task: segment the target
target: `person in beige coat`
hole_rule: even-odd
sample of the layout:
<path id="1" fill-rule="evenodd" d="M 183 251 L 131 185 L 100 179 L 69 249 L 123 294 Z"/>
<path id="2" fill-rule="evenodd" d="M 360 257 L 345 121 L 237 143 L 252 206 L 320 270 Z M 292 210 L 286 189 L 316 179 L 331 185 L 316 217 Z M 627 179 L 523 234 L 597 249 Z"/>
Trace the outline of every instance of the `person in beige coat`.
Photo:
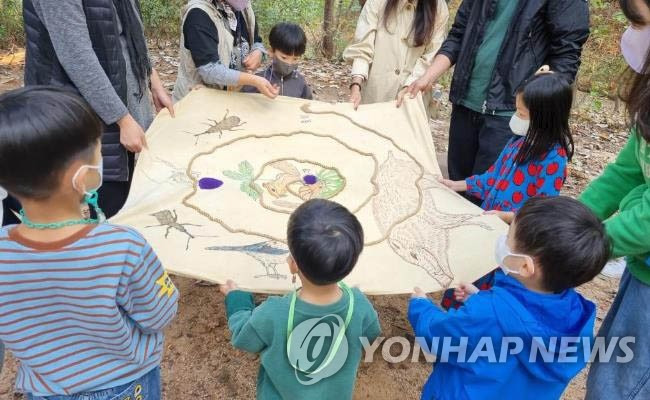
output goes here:
<path id="1" fill-rule="evenodd" d="M 357 24 L 354 43 L 347 47 L 342 56 L 352 64 L 352 79 L 350 99 L 356 109 L 361 103 L 366 104 L 395 100 L 400 92 L 423 75 L 426 71 L 445 39 L 449 15 L 446 0 L 367 0 L 364 5 Z M 430 95 L 424 100 L 427 109 L 431 99 Z"/>

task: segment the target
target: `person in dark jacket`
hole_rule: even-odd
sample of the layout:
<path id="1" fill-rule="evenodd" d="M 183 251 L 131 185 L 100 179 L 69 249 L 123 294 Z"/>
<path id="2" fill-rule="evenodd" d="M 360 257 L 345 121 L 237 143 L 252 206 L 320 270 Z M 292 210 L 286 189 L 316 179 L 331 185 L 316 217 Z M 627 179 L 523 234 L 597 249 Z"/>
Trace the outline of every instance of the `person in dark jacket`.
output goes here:
<path id="1" fill-rule="evenodd" d="M 272 61 L 270 65 L 264 70 L 256 74 L 256 75 L 264 78 L 279 88 L 279 95 L 284 96 L 311 100 L 313 98 L 312 91 L 304 77 L 297 69 L 299 61 L 306 49 L 307 39 L 303 30 L 299 25 L 288 23 L 279 23 L 272 28 L 269 37 L 269 42 L 271 46 L 270 54 Z M 259 93 L 259 90 L 253 86 L 244 86 L 241 91 L 247 93 Z"/>
<path id="2" fill-rule="evenodd" d="M 57 1 L 23 0 L 23 11 L 26 39 L 25 85 L 50 85 L 69 88 L 82 96 L 99 116 L 104 124 L 102 138 L 103 168 L 104 183 L 99 192 L 99 205 L 107 217 L 116 214 L 123 205 L 128 195 L 133 172 L 135 155 L 146 146 L 145 130 L 154 119 L 154 105 L 157 112 L 167 107 L 173 116 L 171 97 L 162 84 L 149 59 L 140 12 L 139 0 L 63 0 Z"/>
<path id="3" fill-rule="evenodd" d="M 464 0 L 459 8 L 453 25 L 446 40 L 425 75 L 410 86 L 408 92 L 412 98 L 420 91 L 430 90 L 432 86 L 446 71 L 455 66 L 451 87 L 450 97 L 453 107 L 450 125 L 448 163 L 450 179 L 461 180 L 486 170 L 496 159 L 512 135 L 509 123 L 515 109 L 515 95 L 521 84 L 543 65 L 549 65 L 551 70 L 562 75 L 568 82 L 573 82 L 579 67 L 582 47 L 589 35 L 589 17 L 588 2 L 584 0 Z"/>

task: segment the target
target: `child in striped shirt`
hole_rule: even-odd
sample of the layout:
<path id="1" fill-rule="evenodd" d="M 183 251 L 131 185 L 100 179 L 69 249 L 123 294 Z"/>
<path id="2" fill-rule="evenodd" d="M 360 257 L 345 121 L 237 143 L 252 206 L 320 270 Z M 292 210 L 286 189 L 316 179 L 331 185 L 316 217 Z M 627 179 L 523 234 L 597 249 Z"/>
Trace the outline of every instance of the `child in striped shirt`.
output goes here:
<path id="1" fill-rule="evenodd" d="M 163 349 L 163 330 L 173 318 L 177 309 L 178 293 L 149 244 L 135 230 L 83 218 L 80 203 L 87 203 L 95 207 L 99 216 L 96 190 L 102 183 L 101 123 L 82 98 L 62 89 L 35 86 L 10 92 L 0 97 L 0 184 L 23 205 L 22 224 L 0 228 L 0 339 L 19 361 L 16 389 L 25 393 L 28 400 L 40 400 L 53 395 L 57 400 L 86 398 L 99 399 L 160 399 L 160 365 Z"/>

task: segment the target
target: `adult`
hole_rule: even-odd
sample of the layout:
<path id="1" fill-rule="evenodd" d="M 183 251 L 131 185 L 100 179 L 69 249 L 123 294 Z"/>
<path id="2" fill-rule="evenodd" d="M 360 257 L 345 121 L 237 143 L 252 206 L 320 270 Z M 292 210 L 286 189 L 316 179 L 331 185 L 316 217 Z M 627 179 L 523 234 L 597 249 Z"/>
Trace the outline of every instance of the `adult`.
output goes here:
<path id="1" fill-rule="evenodd" d="M 491 166 L 512 136 L 509 122 L 515 110 L 515 94 L 523 82 L 532 76 L 543 65 L 549 65 L 551 70 L 564 76 L 567 81 L 573 82 L 579 67 L 582 47 L 589 35 L 589 15 L 588 2 L 584 0 L 464 0 L 459 7 L 454 23 L 447 38 L 426 73 L 409 87 L 409 93 L 413 98 L 418 91 L 427 91 L 450 67 L 455 66 L 451 86 L 450 99 L 453 104 L 449 134 L 448 164 L 450 180 L 463 180 L 472 175 L 484 172 Z"/>
<path id="2" fill-rule="evenodd" d="M 278 95 L 278 89 L 264 78 L 253 74 L 260 66 L 266 52 L 260 36 L 250 0 L 189 0 L 184 10 L 180 43 L 178 76 L 173 93 L 174 102 L 181 99 L 197 86 L 207 86 L 221 89 L 238 90 L 244 85 L 252 86 L 271 99 Z"/>
<path id="3" fill-rule="evenodd" d="M 587 382 L 587 399 L 650 399 L 650 313 L 647 308 L 650 303 L 650 51 L 650 0 L 620 0 L 622 10 L 632 25 L 624 34 L 621 43 L 623 55 L 629 66 L 628 80 L 624 82 L 622 99 L 627 103 L 628 120 L 631 130 L 629 141 L 612 164 L 607 167 L 601 176 L 591 183 L 579 199 L 587 205 L 605 222 L 606 229 L 613 242 L 614 257 L 626 256 L 627 267 L 622 277 L 617 295 L 597 335 L 604 338 L 606 344 L 616 348 L 609 360 L 600 360 L 599 355 L 591 366 Z M 626 354 L 613 338 L 623 339 L 631 336 L 635 342 L 629 345 L 633 352 L 633 357 L 624 361 Z"/>
<path id="4" fill-rule="evenodd" d="M 423 76 L 443 42 L 445 37 L 449 15 L 446 0 L 367 0 L 363 6 L 357 25 L 354 42 L 344 50 L 343 57 L 352 63 L 352 79 L 350 99 L 356 109 L 361 103 L 368 104 L 395 100 L 399 92 Z M 428 107 L 431 98 L 425 100 Z"/>
<path id="5" fill-rule="evenodd" d="M 51 85 L 67 87 L 81 94 L 105 124 L 102 138 L 103 168 L 104 183 L 99 192 L 99 205 L 107 217 L 116 214 L 123 205 L 129 193 L 134 167 L 135 154 L 147 146 L 144 130 L 148 128 L 154 117 L 154 105 L 157 112 L 166 107 L 173 114 L 171 97 L 163 86 L 158 75 L 151 65 L 146 44 L 138 0 L 23 0 L 23 10 L 26 38 L 25 85 Z"/>

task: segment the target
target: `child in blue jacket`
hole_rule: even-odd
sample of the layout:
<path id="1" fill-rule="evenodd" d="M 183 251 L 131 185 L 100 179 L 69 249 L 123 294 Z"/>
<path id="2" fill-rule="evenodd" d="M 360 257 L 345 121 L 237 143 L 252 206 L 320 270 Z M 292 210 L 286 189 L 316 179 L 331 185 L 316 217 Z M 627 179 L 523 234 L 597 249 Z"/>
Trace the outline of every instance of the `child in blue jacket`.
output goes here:
<path id="1" fill-rule="evenodd" d="M 610 245 L 603 225 L 587 207 L 569 197 L 532 198 L 521 209 L 507 234 L 497 242 L 496 255 L 501 271 L 496 274 L 495 283 L 491 290 L 479 291 L 471 285 L 461 285 L 456 294 L 465 300 L 465 307 L 444 312 L 417 288 L 409 305 L 408 316 L 419 342 L 438 356 L 434 370 L 424 387 L 421 399 L 441 400 L 531 398 L 538 400 L 559 398 L 571 379 L 586 365 L 592 342 L 596 309 L 594 304 L 577 293 L 574 288 L 594 278 L 609 259 Z M 445 342 L 464 347 L 465 352 L 454 352 Z"/>
<path id="2" fill-rule="evenodd" d="M 481 201 L 481 208 L 487 211 L 504 212 L 516 212 L 532 197 L 551 197 L 559 195 L 567 176 L 567 165 L 573 156 L 574 144 L 569 125 L 569 120 L 573 97 L 572 86 L 560 75 L 541 69 L 538 74 L 523 84 L 516 96 L 516 113 L 512 116 L 510 127 L 515 136 L 505 147 L 494 165 L 482 174 L 472 176 L 463 181 L 442 180 L 444 184 L 453 190 L 466 193 L 470 196 Z M 473 282 L 478 287 L 487 291 L 494 283 L 494 271 Z M 442 304 L 445 309 L 459 307 L 463 304 L 453 300 L 453 290 L 449 289 L 444 295 Z"/>

